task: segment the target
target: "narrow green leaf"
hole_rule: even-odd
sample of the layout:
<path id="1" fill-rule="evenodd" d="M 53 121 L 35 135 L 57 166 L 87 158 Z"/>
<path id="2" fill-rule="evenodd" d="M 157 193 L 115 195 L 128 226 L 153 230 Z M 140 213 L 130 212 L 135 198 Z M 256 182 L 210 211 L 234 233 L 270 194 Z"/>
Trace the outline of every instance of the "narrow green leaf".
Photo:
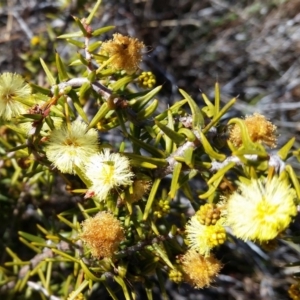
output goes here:
<path id="1" fill-rule="evenodd" d="M 92 36 L 94 36 L 95 37 L 105 33 L 109 31 L 114 29 L 116 27 L 114 26 L 108 26 L 101 28 L 97 29 L 92 32 Z"/>
<path id="2" fill-rule="evenodd" d="M 84 82 L 80 88 L 78 92 L 79 98 L 83 99 L 85 98 L 87 93 L 90 91 L 91 87 L 91 83 L 89 82 Z"/>
<path id="3" fill-rule="evenodd" d="M 97 0 L 97 3 L 96 1 L 95 5 L 87 18 L 85 22 L 87 23 L 85 24 L 89 24 L 87 25 L 91 24 L 92 20 L 94 17 L 94 16 L 99 9 L 100 5 L 102 1 L 103 0 Z"/>
<path id="4" fill-rule="evenodd" d="M 173 199 L 175 196 L 177 191 L 178 185 L 178 181 L 181 173 L 182 165 L 181 163 L 175 163 L 173 172 L 172 177 L 171 185 L 169 193 L 169 196 Z"/>
<path id="5" fill-rule="evenodd" d="M 19 237 L 19 240 L 27 247 L 37 253 L 41 253 L 41 249 L 36 247 L 32 244 L 27 241 L 27 240 L 21 237 Z"/>
<path id="6" fill-rule="evenodd" d="M 149 164 L 148 168 L 152 168 L 163 167 L 167 165 L 167 163 L 165 159 L 163 159 L 152 157 L 144 156 L 132 153 L 122 153 L 127 157 L 132 161 L 130 161 L 131 165 L 135 166 L 139 166 L 147 168 L 147 164 Z M 144 162 L 145 164 L 145 165 L 143 164 Z"/>
<path id="7" fill-rule="evenodd" d="M 291 180 L 296 191 L 298 199 L 298 203 L 297 203 L 299 206 L 300 202 L 299 204 L 300 194 L 300 186 L 299 181 L 295 172 L 291 165 L 286 165 L 285 169 L 288 173 Z"/>
<path id="8" fill-rule="evenodd" d="M 81 20 L 82 19 L 77 18 L 79 17 L 73 16 L 73 18 L 79 28 L 83 34 L 84 37 L 87 37 L 88 35 L 87 31 L 84 25 Z M 86 21 L 87 20 L 84 21 L 87 25 Z"/>
<path id="9" fill-rule="evenodd" d="M 234 162 L 230 162 L 222 168 L 218 170 L 218 172 L 211 177 L 208 181 L 207 183 L 209 184 L 213 184 L 215 181 L 221 177 L 222 178 L 224 177 L 225 173 L 235 166 L 236 163 Z"/>
<path id="10" fill-rule="evenodd" d="M 84 49 L 85 47 L 85 46 L 84 42 L 83 42 L 69 38 L 67 38 L 67 42 L 79 48 L 80 49 Z"/>
<path id="11" fill-rule="evenodd" d="M 178 145 L 182 145 L 185 141 L 186 140 L 185 136 L 178 133 L 168 127 L 164 125 L 158 121 L 155 121 L 155 123 L 168 137 Z"/>
<path id="12" fill-rule="evenodd" d="M 277 154 L 282 160 L 286 160 L 287 156 L 288 158 L 289 152 L 294 144 L 295 141 L 295 137 L 291 138 L 277 153 Z"/>
<path id="13" fill-rule="evenodd" d="M 185 105 L 188 101 L 185 99 L 178 101 L 167 110 L 166 110 L 162 113 L 156 116 L 155 119 L 156 120 L 160 121 L 164 120 L 167 116 L 168 112 L 168 110 L 172 112 L 172 114 L 178 114 L 183 105 Z"/>
<path id="14" fill-rule="evenodd" d="M 137 99 L 131 100 L 130 99 L 129 104 L 135 111 L 139 111 L 144 107 L 145 107 L 150 100 L 155 96 L 156 96 L 159 91 L 161 90 L 162 86 L 157 86 L 146 94 L 147 95 L 142 96 Z"/>
<path id="15" fill-rule="evenodd" d="M 213 149 L 203 133 L 200 130 L 201 143 L 202 143 L 204 150 L 205 148 L 205 153 L 206 153 L 211 157 L 209 158 L 215 159 L 221 161 L 223 161 L 226 157 L 226 155 L 224 154 L 218 153 L 215 151 Z"/>
<path id="16" fill-rule="evenodd" d="M 77 296 L 89 285 L 89 281 L 85 279 L 72 293 L 72 294 L 69 295 L 68 300 L 74 300 L 78 299 Z"/>
<path id="17" fill-rule="evenodd" d="M 188 102 L 191 109 L 193 121 L 193 129 L 200 128 L 204 125 L 204 118 L 200 109 L 196 103 L 184 90 L 180 89 L 179 90 L 179 91 Z"/>
<path id="18" fill-rule="evenodd" d="M 189 166 L 191 168 L 195 167 L 194 166 L 194 156 L 193 158 L 194 149 L 192 147 L 188 147 L 185 151 L 183 155 L 184 161 L 188 167 Z"/>
<path id="19" fill-rule="evenodd" d="M 147 285 L 147 281 L 144 287 L 146 292 L 147 298 L 149 300 L 153 300 L 153 296 L 152 293 L 153 289 L 152 285 L 148 284 Z"/>
<path id="20" fill-rule="evenodd" d="M 158 106 L 159 102 L 157 99 L 154 99 L 151 104 L 144 109 L 138 112 L 136 117 L 138 121 L 150 118 L 155 112 Z"/>
<path id="21" fill-rule="evenodd" d="M 207 116 L 211 118 L 211 117 L 215 116 L 215 107 L 212 103 L 204 93 L 201 94 L 204 101 L 207 106 L 202 109 L 207 115 Z"/>
<path id="22" fill-rule="evenodd" d="M 131 300 L 131 298 L 128 291 L 127 287 L 123 279 L 119 276 L 114 276 L 114 280 L 121 286 L 126 300 Z"/>
<path id="23" fill-rule="evenodd" d="M 103 284 L 110 295 L 113 299 L 114 300 L 119 300 L 118 298 L 115 294 L 111 287 L 104 281 L 103 280 Z"/>
<path id="24" fill-rule="evenodd" d="M 88 66 L 89 65 L 89 61 L 87 61 L 87 60 L 81 53 L 77 53 L 77 55 L 80 61 L 83 65 Z"/>
<path id="25" fill-rule="evenodd" d="M 212 127 L 216 125 L 224 114 L 235 104 L 236 100 L 236 98 L 233 98 L 224 106 L 218 114 L 216 114 L 209 124 L 208 123 L 202 131 L 204 134 Z"/>
<path id="26" fill-rule="evenodd" d="M 69 77 L 66 70 L 64 65 L 58 53 L 56 53 L 56 64 L 58 72 L 58 74 L 60 81 L 66 81 L 70 78 Z"/>
<path id="27" fill-rule="evenodd" d="M 33 91 L 33 92 L 40 93 L 44 95 L 51 95 L 51 90 L 49 89 L 44 88 L 38 85 L 31 83 L 29 84 Z"/>
<path id="28" fill-rule="evenodd" d="M 97 41 L 93 43 L 92 43 L 88 46 L 88 50 L 91 54 L 92 53 L 97 50 L 98 50 L 99 46 L 100 47 L 102 43 L 101 41 Z"/>
<path id="29" fill-rule="evenodd" d="M 32 119 L 38 121 L 42 119 L 44 117 L 40 114 L 23 114 L 22 116 L 26 118 Z"/>
<path id="30" fill-rule="evenodd" d="M 71 222 L 65 218 L 61 215 L 57 215 L 58 219 L 64 223 L 71 228 L 75 230 L 77 230 L 76 224 L 75 226 L 72 222 Z"/>
<path id="31" fill-rule="evenodd" d="M 158 188 L 161 181 L 161 179 L 159 178 L 155 178 L 149 195 L 148 198 L 145 209 L 143 217 L 143 220 L 147 220 L 149 214 L 151 210 Z"/>
<path id="32" fill-rule="evenodd" d="M 62 251 L 55 248 L 51 248 L 52 251 L 56 254 L 61 256 L 65 258 L 69 261 L 76 262 L 74 263 L 79 263 L 78 259 L 77 259 L 71 255 L 68 254 Z"/>
<path id="33" fill-rule="evenodd" d="M 31 272 L 27 272 L 22 279 L 19 279 L 18 282 L 14 288 L 14 290 L 18 292 L 18 293 L 22 292 L 26 285 L 31 275 Z M 37 267 L 40 268 L 41 266 L 41 262 Z"/>
<path id="34" fill-rule="evenodd" d="M 195 141 L 196 137 L 194 133 L 190 130 L 186 128 L 180 128 L 178 131 L 178 133 L 185 136 L 188 141 L 193 142 Z"/>
<path id="35" fill-rule="evenodd" d="M 120 90 L 124 90 L 125 87 L 131 82 L 132 82 L 132 81 L 134 77 L 132 76 L 126 75 L 128 76 L 125 76 L 121 78 L 115 82 L 110 85 L 110 88 L 115 92 Z"/>
<path id="36" fill-rule="evenodd" d="M 212 195 L 216 190 L 221 182 L 223 178 L 221 175 L 220 177 L 215 180 L 210 186 L 209 184 L 209 187 L 208 191 L 203 194 L 199 195 L 199 198 L 202 199 L 206 199 Z"/>
<path id="37" fill-rule="evenodd" d="M 257 155 L 258 159 L 266 159 L 269 157 L 268 154 L 261 144 L 257 143 L 258 144 L 254 144 L 255 148 L 249 149 L 241 147 L 241 148 L 232 152 L 232 155 L 237 156 L 241 159 L 242 162 L 247 162 L 247 158 L 243 157 L 246 155 Z M 250 160 L 249 160 L 250 162 L 252 161 Z"/>
<path id="38" fill-rule="evenodd" d="M 165 141 L 165 149 L 166 155 L 170 155 L 173 151 L 174 147 L 174 142 L 177 143 L 173 139 L 166 134 L 164 134 L 163 137 Z M 172 114 L 170 110 L 168 110 L 168 122 L 166 126 L 166 128 L 168 128 L 172 130 L 174 133 L 174 120 Z M 158 124 L 157 126 L 159 127 Z"/>
<path id="39" fill-rule="evenodd" d="M 18 261 L 16 262 L 20 262 L 22 260 L 16 255 L 18 254 L 16 254 L 8 247 L 5 248 L 6 251 L 12 259 Z"/>
<path id="40" fill-rule="evenodd" d="M 69 65 L 70 66 L 81 66 L 82 65 L 82 61 L 79 59 L 75 59 L 77 60 L 73 60 Z"/>
<path id="41" fill-rule="evenodd" d="M 153 248 L 155 249 L 155 253 L 159 255 L 159 256 L 166 264 L 167 265 L 172 269 L 174 269 L 174 267 L 170 260 L 169 260 L 168 256 L 166 252 L 161 245 L 157 244 L 153 244 Z"/>
<path id="42" fill-rule="evenodd" d="M 41 242 L 41 243 L 45 242 L 45 239 L 42 238 L 28 233 L 21 231 L 18 232 L 19 236 L 20 236 L 26 239 L 31 242 Z"/>
<path id="43" fill-rule="evenodd" d="M 97 125 L 98 122 L 104 118 L 109 111 L 110 109 L 108 107 L 107 102 L 103 103 L 97 113 L 93 118 L 90 123 L 88 127 L 88 129 L 93 128 Z"/>
<path id="44" fill-rule="evenodd" d="M 82 31 L 76 31 L 78 32 L 74 32 L 61 35 L 56 38 L 62 39 L 65 39 L 77 37 L 83 37 L 83 35 Z"/>
<path id="45" fill-rule="evenodd" d="M 52 86 L 56 84 L 55 78 L 53 76 L 51 72 L 48 68 L 46 64 L 42 58 L 40 58 L 40 61 L 44 71 L 45 71 L 48 81 Z"/>
<path id="46" fill-rule="evenodd" d="M 87 278 L 94 281 L 102 281 L 102 279 L 95 276 L 89 269 L 81 259 L 79 262 Z"/>
<path id="47" fill-rule="evenodd" d="M 124 117 L 122 111 L 118 109 L 118 110 L 115 111 L 115 113 L 117 116 L 118 121 L 120 126 L 122 130 L 122 134 L 126 137 L 128 137 L 127 128 L 125 124 L 126 120 L 124 120 Z"/>
<path id="48" fill-rule="evenodd" d="M 51 261 L 47 262 L 47 268 L 45 282 L 45 287 L 48 291 L 50 287 L 50 283 L 52 275 L 53 269 L 52 270 L 53 264 L 53 263 L 54 262 Z"/>
<path id="49" fill-rule="evenodd" d="M 165 155 L 162 151 L 151 145 L 146 143 L 135 137 L 129 134 L 128 133 L 128 138 L 134 143 L 139 146 L 143 149 L 147 151 L 149 153 L 153 155 L 154 157 L 161 158 L 165 157 Z"/>

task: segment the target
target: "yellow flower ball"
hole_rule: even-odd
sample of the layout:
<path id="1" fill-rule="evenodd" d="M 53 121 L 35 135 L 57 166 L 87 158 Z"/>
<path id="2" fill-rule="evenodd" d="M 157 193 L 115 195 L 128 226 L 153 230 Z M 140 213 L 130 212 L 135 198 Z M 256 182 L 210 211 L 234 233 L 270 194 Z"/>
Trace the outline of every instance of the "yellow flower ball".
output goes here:
<path id="1" fill-rule="evenodd" d="M 245 241 L 250 240 L 262 242 L 274 239 L 277 235 L 288 227 L 292 219 L 297 213 L 296 204 L 295 206 L 296 193 L 294 189 L 290 187 L 288 183 L 277 178 L 273 177 L 270 181 L 260 180 L 252 180 L 250 184 L 240 183 L 237 191 L 232 194 L 227 203 L 225 212 L 226 220 L 226 224 L 231 227 L 235 236 Z"/>

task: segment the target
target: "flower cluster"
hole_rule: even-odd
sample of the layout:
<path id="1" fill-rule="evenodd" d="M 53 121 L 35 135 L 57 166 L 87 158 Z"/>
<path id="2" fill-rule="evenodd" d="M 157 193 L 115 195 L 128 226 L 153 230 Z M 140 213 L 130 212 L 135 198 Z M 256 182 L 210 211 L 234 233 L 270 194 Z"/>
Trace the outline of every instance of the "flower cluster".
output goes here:
<path id="1" fill-rule="evenodd" d="M 206 287 L 208 287 L 218 274 L 222 266 L 219 260 L 218 260 L 212 255 L 205 257 L 200 254 L 194 250 L 188 250 L 182 258 L 182 268 L 184 272 L 185 281 L 187 282 L 196 288 L 200 289 Z"/>
<path id="2" fill-rule="evenodd" d="M 86 219 L 82 224 L 82 232 L 80 237 L 86 244 L 90 249 L 93 256 L 97 258 L 106 257 L 111 257 L 118 247 L 120 243 L 124 238 L 124 230 L 119 220 L 109 213 L 104 211 L 99 213 L 92 218 Z"/>
<path id="3" fill-rule="evenodd" d="M 215 247 L 220 245 L 224 243 L 226 239 L 226 234 L 225 229 L 222 224 L 225 221 L 221 219 L 214 225 L 203 225 L 200 221 L 197 215 L 194 215 L 188 223 L 186 227 L 186 231 L 188 244 L 190 248 L 196 250 L 202 255 L 209 256 L 211 250 Z"/>
<path id="4" fill-rule="evenodd" d="M 137 70 L 140 63 L 142 59 L 142 49 L 144 48 L 144 44 L 137 39 L 122 35 L 122 34 L 117 33 L 113 35 L 113 39 L 103 43 L 101 49 L 101 54 L 107 53 L 109 57 L 109 63 L 111 67 L 117 70 L 125 70 L 128 74 L 132 74 Z"/>
<path id="5" fill-rule="evenodd" d="M 130 164 L 127 158 L 117 153 L 110 153 L 110 149 L 104 149 L 100 154 L 98 151 L 98 135 L 96 129 L 88 129 L 87 125 L 80 121 L 74 121 L 68 126 L 62 126 L 61 128 L 53 130 L 49 137 L 49 140 L 45 149 L 47 157 L 53 164 L 58 169 L 63 173 L 75 174 L 79 169 L 83 169 L 86 177 L 90 180 L 91 186 L 86 196 L 95 196 L 100 200 L 104 200 L 112 189 L 121 186 L 131 185 L 134 174 L 130 171 Z"/>
<path id="6" fill-rule="evenodd" d="M 31 95 L 31 89 L 29 85 L 25 83 L 23 79 L 20 75 L 16 74 L 8 73 L 4 73 L 0 75 L 0 117 L 6 120 L 10 120 L 13 118 L 25 113 L 29 107 L 27 104 L 30 103 L 29 99 Z"/>
<path id="7" fill-rule="evenodd" d="M 65 125 L 58 129 L 53 130 L 50 135 L 48 143 L 45 149 L 47 157 L 53 164 L 53 165 L 63 173 L 75 174 L 75 168 L 82 168 L 91 155 L 96 154 L 98 150 L 98 135 L 95 129 L 88 129 L 87 125 L 80 121 L 76 120 L 69 125 Z"/>
<path id="8" fill-rule="evenodd" d="M 254 113 L 253 115 L 246 116 L 244 121 L 249 133 L 250 138 L 253 142 L 257 142 L 262 143 L 272 148 L 276 147 L 277 138 L 276 135 L 276 131 L 277 127 L 269 121 L 262 115 L 258 113 Z M 232 128 L 230 132 L 229 140 L 237 147 L 241 146 L 242 142 L 241 130 L 238 124 L 235 124 Z"/>
<path id="9" fill-rule="evenodd" d="M 228 200 L 225 211 L 226 224 L 231 227 L 235 236 L 246 241 L 249 240 L 263 242 L 271 240 L 278 236 L 281 232 L 285 230 L 288 226 L 298 211 L 295 204 L 296 194 L 295 190 L 289 186 L 287 182 L 274 176 L 271 180 L 252 180 L 249 184 L 239 183 L 239 189 L 231 195 Z"/>
<path id="10" fill-rule="evenodd" d="M 98 153 L 90 157 L 86 165 L 86 175 L 92 183 L 92 185 L 89 189 L 89 194 L 95 195 L 100 201 L 105 199 L 111 190 L 120 186 L 126 186 L 132 184 L 132 178 L 134 175 L 130 170 L 130 165 L 129 160 L 125 157 L 117 153 L 113 153 L 111 154 L 109 149 L 104 149 L 102 153 Z"/>
<path id="11" fill-rule="evenodd" d="M 153 88 L 156 82 L 156 79 L 153 73 L 148 71 L 149 72 L 143 72 L 139 75 L 138 79 L 138 83 L 140 87 L 147 88 Z"/>

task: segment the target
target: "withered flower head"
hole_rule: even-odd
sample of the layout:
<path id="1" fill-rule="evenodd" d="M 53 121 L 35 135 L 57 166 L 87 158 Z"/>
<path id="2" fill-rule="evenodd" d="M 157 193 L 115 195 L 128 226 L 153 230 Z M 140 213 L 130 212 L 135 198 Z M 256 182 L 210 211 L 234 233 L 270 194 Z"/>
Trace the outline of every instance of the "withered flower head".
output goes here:
<path id="1" fill-rule="evenodd" d="M 117 33 L 113 35 L 113 39 L 103 43 L 101 49 L 101 53 L 106 53 L 109 55 L 110 65 L 113 68 L 117 70 L 125 70 L 129 74 L 134 73 L 137 69 L 142 59 L 142 50 L 144 47 L 144 43 L 135 38 L 132 38 L 127 36 L 123 36 L 122 34 Z"/>
<path id="2" fill-rule="evenodd" d="M 250 138 L 253 142 L 257 142 L 262 143 L 266 145 L 271 148 L 275 148 L 277 140 L 276 135 L 276 131 L 277 127 L 265 118 L 266 117 L 258 113 L 254 113 L 253 115 L 246 116 L 245 120 L 245 124 L 248 130 Z M 242 141 L 241 130 L 238 124 L 235 124 L 232 128 L 230 132 L 229 140 L 237 147 L 242 146 Z"/>
<path id="3" fill-rule="evenodd" d="M 86 244 L 90 249 L 93 256 L 97 258 L 107 257 L 111 257 L 118 247 L 120 243 L 124 238 L 124 230 L 121 224 L 118 219 L 114 217 L 111 213 L 105 212 L 100 212 L 92 218 L 85 220 L 82 224 L 82 232 L 80 237 Z"/>
<path id="4" fill-rule="evenodd" d="M 209 287 L 211 283 L 218 274 L 222 266 L 221 262 L 211 255 L 209 257 L 205 257 L 201 255 L 195 250 L 188 250 L 181 260 L 183 270 L 185 274 L 185 281 L 190 284 L 196 288 L 200 289 L 205 287 Z"/>
<path id="5" fill-rule="evenodd" d="M 300 298 L 300 284 L 298 283 L 296 283 L 291 285 L 288 291 L 289 297 L 293 300 L 299 300 Z"/>
<path id="6" fill-rule="evenodd" d="M 133 192 L 134 193 L 130 194 L 130 202 L 133 203 L 139 201 L 144 195 L 148 193 L 151 187 L 152 183 L 151 178 L 143 174 L 137 174 L 137 178 L 133 181 L 132 186 Z"/>

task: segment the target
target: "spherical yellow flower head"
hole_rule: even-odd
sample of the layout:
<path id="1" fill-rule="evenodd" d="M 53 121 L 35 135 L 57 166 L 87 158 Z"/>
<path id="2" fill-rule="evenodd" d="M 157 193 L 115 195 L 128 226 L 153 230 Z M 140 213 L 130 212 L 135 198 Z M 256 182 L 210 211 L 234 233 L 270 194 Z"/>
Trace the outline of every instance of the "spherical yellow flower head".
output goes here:
<path id="1" fill-rule="evenodd" d="M 49 141 L 45 149 L 47 157 L 53 164 L 53 165 L 63 173 L 75 174 L 75 167 L 82 168 L 89 158 L 89 157 L 98 152 L 98 135 L 96 129 L 87 129 L 87 125 L 80 121 L 76 120 L 70 124 L 70 127 L 66 126 L 61 127 L 60 129 L 56 129 L 50 134 Z"/>
<path id="2" fill-rule="evenodd" d="M 137 39 L 122 35 L 122 34 L 117 33 L 113 35 L 113 40 L 110 40 L 102 44 L 100 53 L 106 53 L 109 55 L 110 63 L 111 67 L 117 70 L 125 70 L 129 74 L 134 73 L 137 69 L 142 59 L 142 49 L 144 48 L 144 44 Z"/>
<path id="3" fill-rule="evenodd" d="M 194 215 L 191 219 L 187 224 L 186 229 L 187 239 L 189 247 L 197 251 L 202 255 L 208 256 L 213 248 L 224 243 L 226 239 L 226 233 L 224 227 L 220 224 L 222 224 L 223 220 L 221 220 L 214 225 L 210 225 L 208 226 L 201 224 L 197 215 Z"/>
<path id="4" fill-rule="evenodd" d="M 139 75 L 138 79 L 138 83 L 140 87 L 145 88 L 153 88 L 156 82 L 156 79 L 153 73 L 148 71 L 149 72 L 143 72 Z"/>
<path id="5" fill-rule="evenodd" d="M 246 241 L 250 240 L 262 242 L 274 239 L 280 232 L 286 229 L 297 212 L 296 206 L 294 201 L 296 197 L 296 193 L 294 189 L 290 187 L 286 181 L 280 181 L 277 177 L 273 177 L 270 181 L 265 182 L 262 180 L 252 180 L 250 184 L 240 183 L 239 190 L 231 195 L 226 206 L 225 215 L 227 219 L 226 222 L 232 229 L 235 236 Z"/>
<path id="6" fill-rule="evenodd" d="M 276 131 L 277 127 L 269 121 L 262 115 L 258 113 L 254 113 L 253 115 L 247 116 L 244 121 L 248 131 L 250 139 L 254 142 L 259 142 L 265 144 L 271 148 L 275 148 L 277 140 L 276 135 Z M 242 146 L 242 141 L 241 130 L 238 124 L 235 124 L 232 128 L 230 132 L 229 140 L 237 147 Z"/>
<path id="7" fill-rule="evenodd" d="M 185 281 L 190 284 L 194 287 L 199 289 L 210 286 L 210 285 L 218 274 L 222 266 L 220 262 L 214 256 L 210 255 L 209 257 L 205 257 L 200 254 L 192 249 L 187 251 L 185 255 L 181 258 L 182 264 L 182 268 L 185 274 Z"/>
<path id="8" fill-rule="evenodd" d="M 153 209 L 153 213 L 157 218 L 161 218 L 165 216 L 170 213 L 170 200 L 168 199 L 161 199 L 154 205 Z"/>
<path id="9" fill-rule="evenodd" d="M 30 41 L 31 46 L 38 46 L 36 45 L 40 44 L 41 40 L 42 39 L 38 36 L 33 36 Z"/>
<path id="10" fill-rule="evenodd" d="M 119 246 L 120 242 L 124 240 L 124 230 L 120 221 L 111 214 L 107 212 L 99 212 L 95 217 L 85 220 L 82 224 L 82 233 L 80 237 L 86 244 L 90 249 L 93 256 L 97 258 L 107 257 L 111 257 L 116 250 Z"/>
<path id="11" fill-rule="evenodd" d="M 30 97 L 31 93 L 31 89 L 29 85 L 25 83 L 23 79 L 20 75 L 11 73 L 4 73 L 0 75 L 0 117 L 6 120 L 10 120 L 14 117 L 18 116 L 26 112 L 28 108 L 25 104 Z"/>
<path id="12" fill-rule="evenodd" d="M 130 163 L 127 157 L 122 156 L 118 153 L 110 153 L 110 149 L 104 149 L 103 153 L 99 153 L 94 155 L 90 157 L 89 161 L 86 165 L 86 176 L 92 183 L 88 193 L 96 196 L 100 201 L 105 199 L 108 195 L 111 190 L 120 186 L 127 186 L 132 184 L 132 178 L 134 175 L 130 170 Z"/>
<path id="13" fill-rule="evenodd" d="M 197 216 L 200 223 L 204 225 L 215 225 L 220 218 L 221 214 L 221 212 L 217 205 L 211 203 L 207 203 L 207 204 L 201 206 L 199 210 L 196 213 Z"/>
<path id="14" fill-rule="evenodd" d="M 168 274 L 169 279 L 174 282 L 178 284 L 182 282 L 183 280 L 183 274 L 180 270 L 175 268 L 175 269 L 170 270 Z"/>

